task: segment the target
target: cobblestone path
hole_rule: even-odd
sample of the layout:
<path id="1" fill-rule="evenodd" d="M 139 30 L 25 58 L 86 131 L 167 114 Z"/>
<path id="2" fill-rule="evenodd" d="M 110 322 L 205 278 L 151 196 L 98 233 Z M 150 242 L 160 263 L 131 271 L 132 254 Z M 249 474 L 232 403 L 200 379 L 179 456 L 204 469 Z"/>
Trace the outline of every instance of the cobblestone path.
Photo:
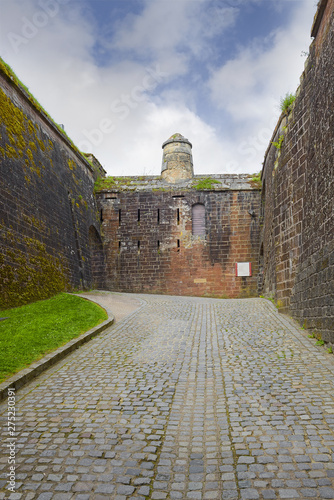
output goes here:
<path id="1" fill-rule="evenodd" d="M 334 499 L 334 357 L 277 313 L 269 302 L 262 299 L 228 300 L 139 295 L 143 306 L 68 357 L 17 394 L 16 493 L 10 494 L 5 490 L 8 470 L 8 449 L 4 446 L 1 457 L 1 498 L 46 500 L 51 499 L 204 499 Z M 4 426 L 7 418 L 6 406 L 3 402 L 1 412 Z"/>

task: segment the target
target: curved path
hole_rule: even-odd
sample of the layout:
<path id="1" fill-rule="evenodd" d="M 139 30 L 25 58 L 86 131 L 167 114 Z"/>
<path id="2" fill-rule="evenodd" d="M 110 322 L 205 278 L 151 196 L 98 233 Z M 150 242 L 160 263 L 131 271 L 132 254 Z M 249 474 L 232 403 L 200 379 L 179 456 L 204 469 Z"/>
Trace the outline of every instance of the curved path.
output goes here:
<path id="1" fill-rule="evenodd" d="M 272 304 L 263 299 L 225 300 L 147 295 L 110 294 L 94 294 L 94 300 L 111 301 L 109 307 L 116 315 L 116 323 L 102 334 L 83 346 L 16 394 L 16 433 L 15 437 L 16 493 L 10 494 L 6 488 L 10 449 L 5 428 L 0 463 L 2 480 L 0 498 L 23 499 L 149 499 L 321 499 L 334 498 L 334 357 L 318 346 L 291 322 L 277 313 Z M 3 425 L 7 422 L 6 402 L 0 405 Z"/>

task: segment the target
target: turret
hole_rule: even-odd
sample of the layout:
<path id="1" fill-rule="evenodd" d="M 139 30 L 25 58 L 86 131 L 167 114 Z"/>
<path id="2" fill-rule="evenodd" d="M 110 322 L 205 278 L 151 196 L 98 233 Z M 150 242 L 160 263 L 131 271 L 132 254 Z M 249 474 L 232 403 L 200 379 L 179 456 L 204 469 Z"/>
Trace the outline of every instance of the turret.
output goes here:
<path id="1" fill-rule="evenodd" d="M 162 170 L 161 175 L 163 179 L 170 183 L 176 183 L 179 181 L 191 179 L 194 175 L 193 171 L 192 148 L 192 144 L 184 137 L 180 134 L 175 134 L 162 144 L 163 151 Z"/>

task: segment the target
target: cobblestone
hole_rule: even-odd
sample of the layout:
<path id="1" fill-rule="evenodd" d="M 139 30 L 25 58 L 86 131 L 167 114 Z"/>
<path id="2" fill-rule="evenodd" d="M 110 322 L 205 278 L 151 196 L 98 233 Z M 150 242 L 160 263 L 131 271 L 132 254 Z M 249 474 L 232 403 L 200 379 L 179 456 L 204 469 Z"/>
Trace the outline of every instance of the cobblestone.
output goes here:
<path id="1" fill-rule="evenodd" d="M 24 388 L 17 392 L 16 411 L 16 492 L 11 494 L 6 490 L 8 467 L 8 450 L 4 439 L 0 460 L 1 498 L 29 500 L 67 499 L 82 500 L 109 498 L 117 500 L 138 499 L 259 500 L 284 499 L 334 499 L 334 358 L 313 344 L 305 333 L 275 311 L 270 303 L 262 299 L 224 300 L 199 298 L 138 295 L 144 306 L 127 316 Z M 6 425 L 6 402 L 0 405 L 2 424 Z"/>

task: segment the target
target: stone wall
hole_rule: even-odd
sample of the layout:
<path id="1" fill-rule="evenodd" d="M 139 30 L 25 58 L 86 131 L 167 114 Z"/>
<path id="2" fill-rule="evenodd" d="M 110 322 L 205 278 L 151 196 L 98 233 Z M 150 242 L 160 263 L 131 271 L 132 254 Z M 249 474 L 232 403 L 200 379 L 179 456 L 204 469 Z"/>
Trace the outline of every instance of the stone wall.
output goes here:
<path id="1" fill-rule="evenodd" d="M 248 297 L 257 295 L 258 250 L 259 240 L 259 211 L 260 197 L 259 190 L 252 188 L 248 175 L 244 176 L 216 176 L 203 182 L 214 182 L 210 188 L 201 190 L 201 180 L 196 177 L 183 185 L 170 185 L 157 178 L 124 178 L 107 189 L 100 187 L 97 193 L 97 198 L 101 214 L 107 264 L 107 289 L 129 292 L 159 293 L 177 295 L 232 297 Z M 204 236 L 193 236 L 192 219 L 192 207 L 197 204 L 202 204 L 205 208 L 204 232 Z M 252 262 L 252 277 L 237 277 L 235 271 L 236 262 Z M 197 189 L 191 186 L 197 183 Z"/>
<path id="2" fill-rule="evenodd" d="M 310 48 L 310 52 L 292 110 L 281 116 L 272 140 L 278 143 L 280 136 L 284 138 L 280 150 L 271 144 L 266 154 L 262 176 L 263 183 L 262 200 L 264 211 L 260 264 L 264 268 L 263 281 L 263 294 L 275 298 L 281 311 L 290 314 L 307 327 L 319 333 L 324 340 L 334 342 L 334 136 L 334 1 L 321 1 L 312 34 L 315 38 Z"/>
<path id="3" fill-rule="evenodd" d="M 0 287 L 0 308 L 5 308 L 19 305 L 48 297 L 59 291 L 103 285 L 103 273 L 100 265 L 104 258 L 101 250 L 100 225 L 93 190 L 96 175 L 104 172 L 90 164 L 45 113 L 34 99 L 24 88 L 6 65 L 0 60 Z"/>

